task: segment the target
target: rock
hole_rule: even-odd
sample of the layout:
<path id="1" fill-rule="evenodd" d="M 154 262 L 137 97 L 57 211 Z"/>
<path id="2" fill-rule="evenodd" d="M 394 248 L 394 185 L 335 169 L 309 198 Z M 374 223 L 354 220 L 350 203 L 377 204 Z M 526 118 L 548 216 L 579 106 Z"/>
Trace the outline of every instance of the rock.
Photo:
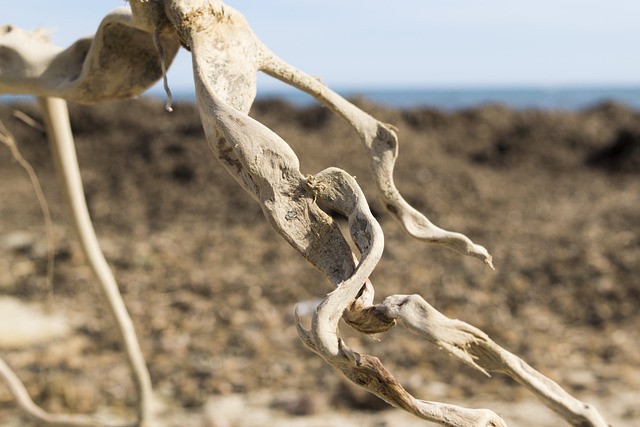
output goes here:
<path id="1" fill-rule="evenodd" d="M 0 245 L 4 248 L 10 251 L 17 252 L 29 252 L 32 248 L 36 241 L 36 238 L 30 233 L 23 231 L 14 231 L 3 235 L 0 239 Z"/>
<path id="2" fill-rule="evenodd" d="M 27 304 L 13 297 L 0 296 L 0 348 L 7 349 L 24 348 L 68 336 L 72 330 L 66 318 L 58 314 L 46 314 L 40 306 L 35 304 Z"/>

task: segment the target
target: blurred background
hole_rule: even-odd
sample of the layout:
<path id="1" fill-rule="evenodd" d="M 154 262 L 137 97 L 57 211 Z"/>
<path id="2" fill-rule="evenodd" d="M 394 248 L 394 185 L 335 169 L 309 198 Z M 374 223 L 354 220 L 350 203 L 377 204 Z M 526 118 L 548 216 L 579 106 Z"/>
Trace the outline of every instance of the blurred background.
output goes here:
<path id="1" fill-rule="evenodd" d="M 329 2 L 320 3 L 228 1 L 246 14 L 259 36 L 281 57 L 328 83 L 378 119 L 399 127 L 400 151 L 394 179 L 407 200 L 440 226 L 464 233 L 492 252 L 497 270 L 492 273 L 477 260 L 409 239 L 385 211 L 377 197 L 361 144 L 354 131 L 327 109 L 267 78 L 260 80 L 260 96 L 250 114 L 282 136 L 299 156 L 303 174 L 337 165 L 356 176 L 385 232 L 385 254 L 372 278 L 379 299 L 391 294 L 419 293 L 444 314 L 471 323 L 584 401 L 594 403 L 614 427 L 640 425 L 640 315 L 640 116 L 639 3 L 630 1 L 448 2 Z M 347 384 L 333 369 L 303 347 L 294 329 L 293 308 L 298 301 L 315 302 L 331 290 L 329 283 L 268 226 L 260 210 L 210 154 L 194 104 L 188 53 L 184 51 L 171 69 L 168 80 L 178 99 L 171 114 L 164 112 L 162 91 L 157 85 L 146 98 L 100 106 L 71 105 L 71 118 L 89 207 L 99 238 L 135 322 L 158 396 L 168 404 L 163 419 L 168 426 L 373 426 L 424 425 Z M 53 215 L 56 263 L 52 305 L 46 305 L 46 240 L 42 217 L 29 180 L 4 146 L 0 146 L 0 316 L 0 352 L 25 383 L 34 399 L 50 411 L 100 412 L 131 416 L 135 397 L 116 331 L 72 233 L 42 129 L 15 118 L 17 110 L 41 124 L 43 119 L 30 98 L 0 97 L 0 116 L 40 178 Z M 354 349 L 378 356 L 418 398 L 495 409 L 513 426 L 556 426 L 563 423 L 511 380 L 500 375 L 488 379 L 399 328 L 370 340 L 341 325 L 341 333 Z M 50 27 L 54 42 L 62 46 L 94 31 L 101 15 L 125 3 L 118 1 L 67 1 L 63 7 L 48 1 L 16 2 L 2 12 L 2 21 L 25 28 Z M 0 384 L 0 425 L 23 426 L 8 391 Z"/>

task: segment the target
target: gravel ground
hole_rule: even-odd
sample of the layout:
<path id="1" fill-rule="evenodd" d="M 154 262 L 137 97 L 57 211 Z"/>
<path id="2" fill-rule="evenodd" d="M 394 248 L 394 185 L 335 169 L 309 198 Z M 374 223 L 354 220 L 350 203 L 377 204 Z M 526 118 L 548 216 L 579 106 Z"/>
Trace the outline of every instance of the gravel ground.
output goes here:
<path id="1" fill-rule="evenodd" d="M 640 113 L 609 103 L 578 112 L 513 111 L 497 104 L 448 114 L 434 109 L 391 110 L 357 100 L 359 106 L 400 129 L 400 154 L 394 178 L 405 198 L 440 226 L 464 233 L 493 252 L 496 272 L 489 271 L 479 261 L 409 239 L 383 209 L 376 196 L 362 147 L 354 132 L 325 108 L 298 108 L 275 100 L 257 103 L 251 114 L 280 134 L 300 156 L 302 173 L 314 173 L 333 164 L 357 176 L 386 235 L 385 254 L 372 278 L 379 299 L 391 294 L 419 293 L 444 314 L 471 323 L 581 399 L 594 403 L 613 426 L 640 426 L 640 314 Z M 294 328 L 293 307 L 298 301 L 317 301 L 331 286 L 269 227 L 258 208 L 209 153 L 194 105 L 178 104 L 170 115 L 156 101 L 140 100 L 95 107 L 70 106 L 88 203 L 103 250 L 112 267 L 139 334 L 166 425 L 225 426 L 409 426 L 423 424 L 352 387 L 301 344 Z M 34 399 L 50 412 L 96 412 L 132 416 L 135 395 L 116 332 L 70 228 L 43 133 L 14 118 L 17 109 L 41 122 L 39 112 L 30 104 L 0 104 L 0 118 L 15 136 L 22 151 L 39 176 L 53 215 L 56 264 L 52 303 L 46 283 L 46 241 L 42 215 L 28 179 L 3 146 L 0 151 L 0 354 L 16 370 Z M 488 379 L 399 329 L 373 340 L 341 326 L 342 333 L 353 348 L 379 357 L 418 398 L 492 409 L 504 415 L 510 426 L 550 426 L 562 423 L 512 380 L 499 375 Z M 22 425 L 7 389 L 0 385 L 0 425 Z M 48 309 L 54 317 L 35 323 Z M 31 342 L 27 331 L 40 333 Z"/>

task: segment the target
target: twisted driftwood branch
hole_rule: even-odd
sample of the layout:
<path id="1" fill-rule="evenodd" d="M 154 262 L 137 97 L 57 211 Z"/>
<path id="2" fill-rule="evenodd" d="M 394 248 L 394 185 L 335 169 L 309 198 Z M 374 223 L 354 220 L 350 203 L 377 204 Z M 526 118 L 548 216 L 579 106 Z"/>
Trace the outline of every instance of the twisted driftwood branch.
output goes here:
<path id="1" fill-rule="evenodd" d="M 606 427 L 607 424 L 595 408 L 576 399 L 565 391 L 557 384 L 540 373 L 518 357 L 499 346 L 482 331 L 462 321 L 448 318 L 431 306 L 420 295 L 394 295 L 384 299 L 380 304 L 367 306 L 358 306 L 346 315 L 352 325 L 369 333 L 385 331 L 397 323 L 406 327 L 413 332 L 475 369 L 489 376 L 489 372 L 501 372 L 510 376 L 528 389 L 546 405 L 574 426 L 589 426 Z"/>
<path id="2" fill-rule="evenodd" d="M 490 340 L 483 332 L 463 322 L 445 317 L 417 295 L 394 295 L 374 306 L 370 276 L 383 251 L 383 234 L 354 178 L 334 167 L 307 177 L 300 172 L 298 158 L 284 140 L 248 115 L 256 90 L 256 72 L 261 70 L 308 93 L 343 118 L 359 133 L 369 156 L 373 175 L 385 206 L 411 236 L 479 258 L 492 267 L 492 260 L 486 249 L 461 234 L 440 229 L 404 201 L 392 179 L 398 144 L 394 128 L 371 117 L 309 76 L 279 59 L 256 37 L 241 14 L 217 0 L 136 0 L 131 3 L 133 15 L 122 9 L 106 16 L 93 43 L 81 41 L 67 50 L 51 50 L 49 45 L 10 26 L 0 30 L 0 42 L 14 50 L 22 61 L 18 67 L 0 68 L 0 92 L 56 96 L 90 104 L 134 95 L 163 74 L 180 44 L 191 50 L 198 105 L 207 140 L 215 156 L 249 194 L 259 203 L 269 223 L 301 254 L 324 273 L 338 288 L 328 295 L 314 313 L 310 332 L 304 329 L 297 318 L 298 331 L 305 344 L 352 380 L 391 403 L 420 417 L 451 427 L 475 427 L 506 426 L 503 420 L 490 410 L 465 408 L 415 399 L 394 379 L 377 358 L 352 351 L 337 334 L 340 317 L 364 334 L 386 331 L 398 322 L 481 372 L 502 371 L 515 378 L 574 426 L 607 426 L 596 410 L 566 394 L 560 387 Z M 335 222 L 318 204 L 331 208 L 349 219 L 349 233 L 361 256 L 357 260 Z M 147 418 L 147 384 L 143 378 L 138 380 L 141 425 Z M 30 57 L 16 40 L 43 47 Z M 136 348 L 135 336 L 124 337 L 126 348 Z M 134 371 L 141 366 L 142 359 L 131 358 Z M 132 51 L 124 39 L 137 47 Z M 9 383 L 16 380 L 3 375 Z"/>
<path id="3" fill-rule="evenodd" d="M 394 184 L 393 175 L 394 164 L 398 154 L 398 140 L 394 126 L 378 121 L 340 96 L 311 76 L 283 61 L 261 44 L 263 58 L 260 69 L 270 75 L 307 93 L 341 117 L 357 131 L 367 151 L 374 179 L 384 205 L 394 218 L 398 220 L 408 234 L 415 238 L 429 243 L 442 245 L 465 255 L 469 255 L 480 259 L 493 269 L 492 258 L 485 248 L 472 242 L 468 237 L 460 233 L 447 231 L 435 225 L 421 213 L 408 204 L 401 195 Z"/>
<path id="4" fill-rule="evenodd" d="M 354 179 L 343 171 L 333 168 L 314 176 L 314 188 L 319 199 L 337 212 L 349 218 L 349 232 L 361 255 L 361 259 L 354 274 L 325 298 L 315 311 L 312 321 L 312 328 L 309 333 L 302 327 L 296 311 L 296 319 L 298 332 L 305 344 L 330 364 L 342 372 L 347 378 L 370 391 L 394 406 L 399 407 L 422 418 L 448 426 L 485 426 L 506 427 L 504 421 L 492 411 L 484 409 L 478 410 L 463 408 L 456 406 L 417 400 L 404 389 L 375 357 L 359 354 L 351 350 L 338 336 L 338 323 L 343 314 L 359 296 L 365 283 L 375 267 L 382 253 L 383 247 L 382 231 L 370 211 L 365 198 Z"/>

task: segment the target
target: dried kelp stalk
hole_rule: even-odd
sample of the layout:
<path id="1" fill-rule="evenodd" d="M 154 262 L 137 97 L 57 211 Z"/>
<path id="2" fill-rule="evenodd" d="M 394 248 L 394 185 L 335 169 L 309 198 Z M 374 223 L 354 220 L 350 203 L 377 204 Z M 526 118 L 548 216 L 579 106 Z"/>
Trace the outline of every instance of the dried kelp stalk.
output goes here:
<path id="1" fill-rule="evenodd" d="M 336 287 L 317 308 L 308 332 L 297 319 L 298 332 L 306 345 L 354 382 L 394 405 L 420 417 L 446 426 L 467 427 L 506 426 L 504 420 L 489 409 L 472 409 L 415 399 L 393 377 L 377 358 L 355 352 L 339 337 L 338 323 L 341 318 L 356 329 L 367 334 L 387 331 L 397 324 L 404 326 L 482 373 L 503 372 L 513 377 L 574 426 L 606 427 L 606 423 L 595 409 L 577 400 L 514 355 L 501 348 L 480 330 L 466 323 L 445 317 L 418 295 L 393 295 L 378 304 L 373 303 L 374 288 L 369 278 L 382 255 L 384 243 L 383 233 L 355 179 L 343 170 L 331 168 L 313 175 L 305 175 L 300 170 L 297 156 L 286 142 L 265 126 L 248 116 L 256 92 L 256 73 L 262 71 L 310 94 L 350 124 L 361 137 L 368 155 L 373 176 L 385 206 L 411 236 L 478 258 L 492 268 L 492 259 L 487 250 L 462 234 L 444 230 L 436 226 L 403 199 L 393 182 L 393 167 L 398 154 L 398 140 L 393 126 L 378 121 L 306 74 L 278 58 L 256 37 L 241 14 L 217 0 L 131 0 L 132 16 L 123 10 L 107 16 L 91 46 L 81 41 L 68 50 L 53 50 L 34 35 L 28 36 L 12 27 L 0 32 L 0 45 L 9 46 L 27 65 L 22 68 L 0 65 L 0 92 L 29 93 L 41 96 L 59 96 L 79 102 L 100 102 L 133 95 L 163 75 L 179 44 L 191 51 L 198 107 L 208 143 L 214 155 L 237 181 L 260 205 L 269 223 L 304 257 L 324 273 Z M 331 209 L 349 219 L 349 234 L 359 253 L 353 254 L 347 241 L 334 221 L 320 206 Z M 109 49 L 110 36 L 119 41 L 128 36 L 137 42 L 136 49 Z M 24 44 L 16 43 L 16 38 L 43 48 L 31 59 Z M 119 66 L 96 70 L 95 56 L 108 64 L 127 64 L 126 73 Z M 64 79 L 46 73 L 46 67 L 69 70 Z M 139 425 L 149 422 L 148 410 L 139 410 Z M 154 56 L 156 61 L 137 61 Z"/>

